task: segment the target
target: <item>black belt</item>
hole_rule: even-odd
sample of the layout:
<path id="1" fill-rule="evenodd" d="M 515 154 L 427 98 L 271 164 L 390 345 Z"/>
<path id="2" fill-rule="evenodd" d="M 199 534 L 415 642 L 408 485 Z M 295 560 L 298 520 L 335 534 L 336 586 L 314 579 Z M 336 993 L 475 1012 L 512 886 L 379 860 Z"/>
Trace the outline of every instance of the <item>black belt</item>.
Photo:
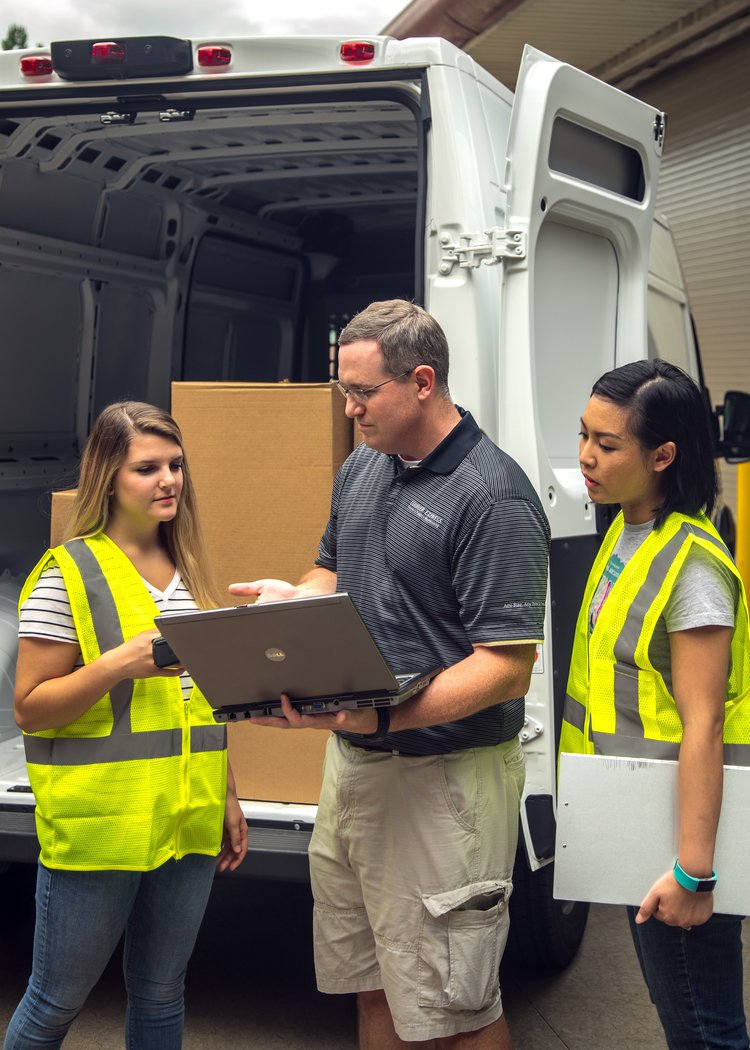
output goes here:
<path id="1" fill-rule="evenodd" d="M 455 754 L 465 750 L 472 750 L 476 747 L 493 747 L 517 739 L 518 734 L 486 744 L 479 744 L 464 748 L 455 749 L 451 751 L 438 751 L 418 752 L 406 751 L 396 747 L 383 746 L 383 744 L 368 744 L 356 742 L 347 737 L 347 742 L 358 749 L 369 752 L 378 752 L 386 754 L 396 754 L 402 757 L 433 757 L 445 754 Z"/>

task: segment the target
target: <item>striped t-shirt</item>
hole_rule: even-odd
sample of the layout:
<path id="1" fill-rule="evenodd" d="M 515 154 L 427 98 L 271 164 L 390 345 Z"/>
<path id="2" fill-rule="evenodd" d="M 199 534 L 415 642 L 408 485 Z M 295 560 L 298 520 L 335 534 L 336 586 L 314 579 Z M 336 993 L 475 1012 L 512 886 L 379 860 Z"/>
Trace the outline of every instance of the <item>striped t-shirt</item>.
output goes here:
<path id="1" fill-rule="evenodd" d="M 21 609 L 19 620 L 19 637 L 39 638 L 72 644 L 79 647 L 79 654 L 74 667 L 84 666 L 67 591 L 61 571 L 57 565 L 53 564 L 43 570 L 31 593 Z M 141 578 L 160 612 L 177 612 L 196 609 L 196 603 L 176 570 L 172 580 L 163 592 Z M 185 672 L 179 677 L 184 700 L 189 698 L 193 683 L 189 674 Z"/>

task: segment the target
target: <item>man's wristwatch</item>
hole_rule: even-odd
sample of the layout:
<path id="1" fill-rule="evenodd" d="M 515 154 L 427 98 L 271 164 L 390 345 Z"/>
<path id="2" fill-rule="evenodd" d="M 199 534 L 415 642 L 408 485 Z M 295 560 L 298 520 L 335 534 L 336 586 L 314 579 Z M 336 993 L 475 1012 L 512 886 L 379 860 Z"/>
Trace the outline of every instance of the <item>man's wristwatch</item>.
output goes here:
<path id="1" fill-rule="evenodd" d="M 712 892 L 715 888 L 717 881 L 717 874 L 712 870 L 711 878 L 697 878 L 687 874 L 680 865 L 677 859 L 674 864 L 673 873 L 675 878 L 679 885 L 690 892 Z"/>
<path id="2" fill-rule="evenodd" d="M 367 734 L 366 738 L 371 741 L 376 742 L 381 740 L 388 735 L 390 724 L 390 707 L 376 707 L 377 721 L 377 727 L 374 734 Z"/>

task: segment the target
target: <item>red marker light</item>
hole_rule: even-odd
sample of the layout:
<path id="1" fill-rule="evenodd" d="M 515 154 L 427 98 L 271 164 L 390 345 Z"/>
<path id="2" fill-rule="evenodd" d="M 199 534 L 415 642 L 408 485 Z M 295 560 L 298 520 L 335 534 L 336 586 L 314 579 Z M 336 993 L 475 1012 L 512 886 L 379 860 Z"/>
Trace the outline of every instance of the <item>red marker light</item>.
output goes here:
<path id="1" fill-rule="evenodd" d="M 28 56 L 21 59 L 20 66 L 21 75 L 28 77 L 43 76 L 52 74 L 53 70 L 52 59 L 47 56 Z"/>
<path id="2" fill-rule="evenodd" d="M 111 42 L 98 42 L 93 44 L 91 50 L 91 59 L 95 63 L 123 62 L 126 58 L 126 50 L 122 44 Z"/>
<path id="3" fill-rule="evenodd" d="M 354 41 L 350 41 L 342 44 L 340 48 L 340 56 L 343 61 L 349 64 L 357 65 L 366 64 L 372 61 L 375 56 L 375 46 L 372 42 Z"/>
<path id="4" fill-rule="evenodd" d="M 222 46 L 203 46 L 198 48 L 197 55 L 198 64 L 203 67 L 218 67 L 230 65 L 232 58 L 232 53 L 230 49 Z"/>

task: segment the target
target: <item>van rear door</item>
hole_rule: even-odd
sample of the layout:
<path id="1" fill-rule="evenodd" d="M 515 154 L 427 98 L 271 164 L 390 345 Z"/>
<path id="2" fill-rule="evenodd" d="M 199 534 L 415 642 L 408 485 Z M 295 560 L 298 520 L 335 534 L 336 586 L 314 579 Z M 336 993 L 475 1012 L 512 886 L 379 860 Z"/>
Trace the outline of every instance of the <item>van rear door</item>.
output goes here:
<path id="1" fill-rule="evenodd" d="M 508 131 L 504 184 L 507 193 L 502 263 L 497 388 L 499 442 L 527 471 L 542 499 L 551 524 L 550 593 L 544 643 L 527 700 L 527 789 L 522 816 L 530 855 L 539 856 L 533 814 L 546 810 L 539 800 L 554 796 L 556 745 L 574 627 L 587 574 L 600 541 L 596 511 L 588 501 L 578 463 L 579 420 L 594 381 L 609 368 L 648 355 L 646 310 L 649 248 L 664 129 L 663 113 L 527 46 L 524 53 Z"/>
<path id="2" fill-rule="evenodd" d="M 519 257 L 505 260 L 499 346 L 513 349 L 501 356 L 499 379 L 500 444 L 518 457 L 544 497 L 554 536 L 576 535 L 594 529 L 578 465 L 578 419 L 594 381 L 608 368 L 647 355 L 646 295 L 650 239 L 664 131 L 664 114 L 650 106 L 527 46 L 524 52 L 510 124 L 505 175 L 507 194 L 507 227 L 521 238 Z M 534 420 L 534 448 L 529 445 L 529 421 Z M 516 448 L 514 436 L 523 434 L 523 448 Z"/>

